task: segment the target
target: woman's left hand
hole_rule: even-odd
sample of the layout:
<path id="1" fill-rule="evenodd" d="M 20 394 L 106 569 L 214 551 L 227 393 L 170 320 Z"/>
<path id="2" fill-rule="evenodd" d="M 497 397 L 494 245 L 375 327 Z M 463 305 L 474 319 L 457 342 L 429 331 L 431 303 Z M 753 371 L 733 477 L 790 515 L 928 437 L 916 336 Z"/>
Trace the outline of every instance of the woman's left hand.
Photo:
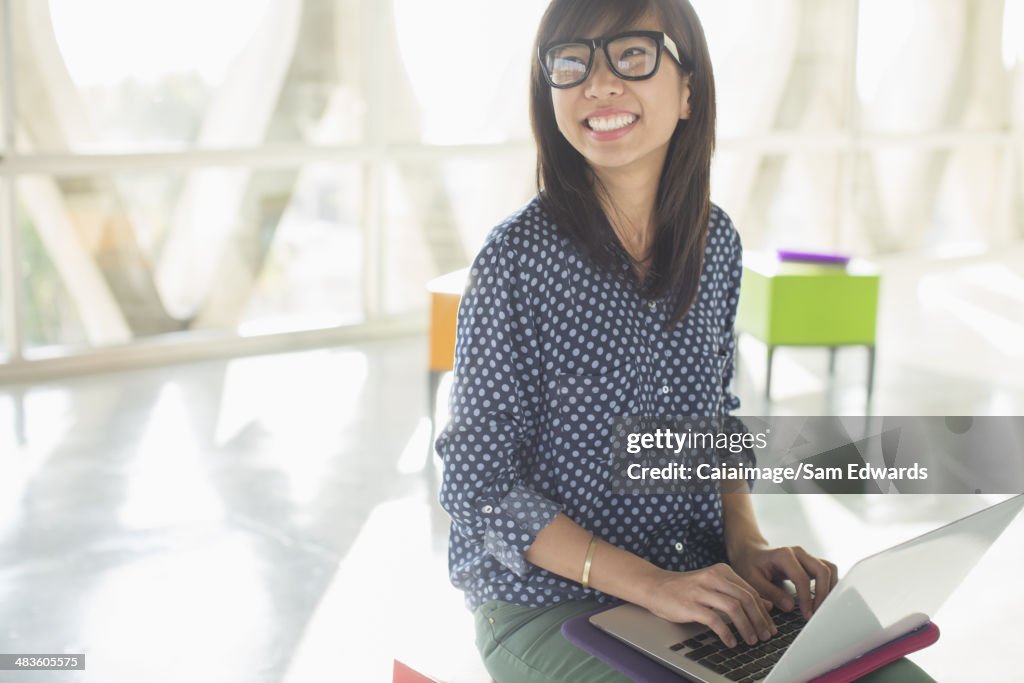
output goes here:
<path id="1" fill-rule="evenodd" d="M 823 559 L 816 558 L 798 546 L 771 548 L 764 544 L 750 544 L 731 554 L 730 562 L 735 572 L 757 590 L 761 596 L 771 601 L 775 606 L 784 611 L 790 611 L 794 606 L 792 596 L 778 583 L 788 578 L 795 586 L 798 601 L 804 618 L 810 618 L 838 581 L 838 570 L 835 564 Z M 811 600 L 811 584 L 814 580 L 814 596 Z"/>

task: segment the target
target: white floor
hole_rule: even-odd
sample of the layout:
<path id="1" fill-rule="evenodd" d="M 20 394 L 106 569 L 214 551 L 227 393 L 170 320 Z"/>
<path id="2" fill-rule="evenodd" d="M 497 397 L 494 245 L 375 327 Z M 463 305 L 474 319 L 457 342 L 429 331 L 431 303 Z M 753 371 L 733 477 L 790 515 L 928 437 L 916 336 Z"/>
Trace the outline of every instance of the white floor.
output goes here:
<path id="1" fill-rule="evenodd" d="M 473 654 L 471 617 L 446 579 L 445 561 L 446 518 L 436 502 L 436 463 L 428 461 L 429 427 L 426 413 L 425 338 L 412 337 L 337 349 L 209 362 L 0 388 L 0 652 L 87 652 L 86 672 L 18 676 L 0 672 L 0 681 L 148 681 L 270 682 L 387 681 L 396 656 L 447 681 L 485 681 Z M 989 256 L 925 263 L 898 259 L 886 260 L 879 331 L 876 415 L 1021 415 L 1024 402 L 1024 247 Z M 1017 655 L 1024 595 L 1019 578 L 1024 561 L 1024 520 L 1017 521 L 934 618 L 944 633 L 937 645 L 913 657 L 942 683 L 1024 681 Z M 772 542 L 803 545 L 847 568 L 858 558 L 967 513 L 997 499 L 978 496 L 775 496 L 758 497 L 759 518 Z M 860 414 L 864 410 L 863 357 L 854 349 L 841 355 L 835 384 L 825 382 L 825 353 L 784 349 L 777 354 L 773 405 L 761 403 L 762 348 L 746 339 L 736 386 L 747 414 Z"/>

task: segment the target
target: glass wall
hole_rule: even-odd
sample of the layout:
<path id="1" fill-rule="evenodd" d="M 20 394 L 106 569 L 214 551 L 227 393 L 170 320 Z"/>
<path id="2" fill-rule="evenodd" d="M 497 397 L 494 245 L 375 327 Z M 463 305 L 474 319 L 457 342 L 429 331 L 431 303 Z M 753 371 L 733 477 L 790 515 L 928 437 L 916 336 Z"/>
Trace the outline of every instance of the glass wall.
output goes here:
<path id="1" fill-rule="evenodd" d="M 361 320 L 362 235 L 357 221 L 362 194 L 360 165 L 312 164 L 295 169 L 202 168 L 185 172 L 149 172 L 78 176 L 22 175 L 17 182 L 19 238 L 24 278 L 22 310 L 27 311 L 23 332 L 26 351 L 41 347 L 78 347 L 125 343 L 145 337 L 188 330 L 238 330 L 241 334 L 328 327 Z"/>
<path id="2" fill-rule="evenodd" d="M 16 143 L 0 160 L 14 208 L 0 210 L 0 243 L 15 242 L 18 251 L 0 274 L 0 341 L 32 358 L 166 338 L 234 337 L 340 328 L 423 314 L 427 279 L 466 265 L 490 228 L 530 198 L 535 189 L 526 92 L 534 29 L 548 0 L 493 4 L 470 0 L 177 0 L 1 0 L 10 20 L 3 28 L 2 138 Z M 693 0 L 709 39 L 718 90 L 719 146 L 713 169 L 713 199 L 733 216 L 748 248 L 784 246 L 843 250 L 865 255 L 911 250 L 934 253 L 991 248 L 1024 238 L 1024 0 Z"/>
<path id="3" fill-rule="evenodd" d="M 1019 210 L 1024 179 L 1016 162 L 1024 124 L 1024 0 L 780 0 L 776 2 L 695 0 L 694 5 L 702 15 L 715 66 L 719 98 L 719 150 L 714 169 L 713 198 L 735 218 L 747 246 L 827 247 L 867 256 L 905 250 L 946 253 L 968 246 L 977 250 L 1022 239 L 1024 227 Z"/>

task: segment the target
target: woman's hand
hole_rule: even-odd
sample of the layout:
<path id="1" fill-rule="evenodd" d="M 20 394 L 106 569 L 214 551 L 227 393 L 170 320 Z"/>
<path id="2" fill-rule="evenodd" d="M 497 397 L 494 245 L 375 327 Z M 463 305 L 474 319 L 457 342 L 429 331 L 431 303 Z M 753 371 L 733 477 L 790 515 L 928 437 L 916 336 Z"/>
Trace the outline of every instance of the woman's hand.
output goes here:
<path id="1" fill-rule="evenodd" d="M 767 598 L 779 609 L 789 611 L 794 607 L 793 600 L 789 593 L 778 584 L 786 578 L 795 585 L 798 601 L 804 618 L 810 618 L 838 581 L 838 569 L 833 563 L 812 556 L 799 546 L 771 548 L 765 543 L 749 543 L 739 550 L 730 553 L 730 561 L 737 574 L 752 586 L 762 597 Z M 814 580 L 814 598 L 811 600 L 811 584 Z"/>
<path id="2" fill-rule="evenodd" d="M 728 615 L 742 637 L 753 646 L 759 639 L 766 640 L 778 632 L 768 614 L 769 602 L 760 598 L 756 590 L 739 576 L 729 565 L 721 563 L 703 569 L 689 572 L 661 571 L 654 582 L 644 606 L 656 615 L 674 622 L 697 622 L 709 626 L 729 648 L 738 644 L 725 621 L 716 610 Z"/>

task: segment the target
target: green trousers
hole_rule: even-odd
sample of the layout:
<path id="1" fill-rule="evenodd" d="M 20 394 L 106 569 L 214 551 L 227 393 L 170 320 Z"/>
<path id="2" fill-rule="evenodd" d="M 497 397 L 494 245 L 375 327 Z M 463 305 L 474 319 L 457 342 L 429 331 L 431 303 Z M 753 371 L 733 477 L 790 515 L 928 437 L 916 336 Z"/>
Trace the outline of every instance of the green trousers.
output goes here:
<path id="1" fill-rule="evenodd" d="M 500 601 L 488 601 L 475 611 L 476 643 L 486 668 L 496 683 L 629 683 L 629 679 L 571 644 L 562 637 L 560 630 L 562 623 L 575 616 L 598 609 L 599 604 L 593 600 L 566 602 L 544 607 L 526 607 Z M 935 683 L 933 678 L 904 657 L 860 679 L 864 683 Z"/>

